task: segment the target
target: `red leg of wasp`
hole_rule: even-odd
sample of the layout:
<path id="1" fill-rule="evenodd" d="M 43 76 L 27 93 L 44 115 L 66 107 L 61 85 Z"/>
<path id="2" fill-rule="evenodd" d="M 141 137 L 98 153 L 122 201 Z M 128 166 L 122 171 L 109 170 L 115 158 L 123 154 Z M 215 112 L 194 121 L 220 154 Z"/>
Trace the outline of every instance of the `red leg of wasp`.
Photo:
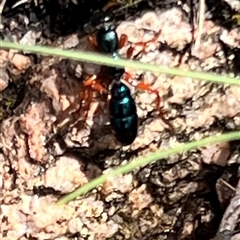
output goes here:
<path id="1" fill-rule="evenodd" d="M 121 34 L 119 42 L 119 49 L 125 46 L 128 41 L 128 36 L 124 34 Z"/>
<path id="2" fill-rule="evenodd" d="M 134 45 L 130 47 L 127 52 L 127 57 L 130 58 L 132 57 L 134 50 L 136 46 L 141 46 L 142 48 L 142 50 L 137 54 L 141 54 L 140 53 L 145 51 L 145 50 L 148 45 L 148 44 L 153 43 L 157 41 L 161 33 L 161 30 L 159 30 L 151 40 L 144 42 L 139 42 L 132 44 Z"/>
<path id="3" fill-rule="evenodd" d="M 156 100 L 155 98 L 156 105 L 159 111 L 160 112 L 161 112 L 160 105 L 161 99 L 159 93 L 159 91 L 157 90 L 153 90 L 150 85 L 146 84 L 142 82 L 139 82 L 136 87 L 135 85 L 134 87 L 143 91 L 148 91 L 155 94 L 156 96 Z M 125 72 L 124 76 L 124 80 L 128 82 L 129 84 L 133 86 L 133 85 L 134 84 L 130 83 L 129 79 L 131 78 L 131 74 L 130 74 L 126 72 Z"/>
<path id="4" fill-rule="evenodd" d="M 104 12 L 108 10 L 110 8 L 120 4 L 121 3 L 119 3 L 116 1 L 111 1 L 107 3 L 102 9 Z"/>
<path id="5" fill-rule="evenodd" d="M 97 91 L 101 94 L 105 93 L 108 91 L 97 81 L 97 77 L 98 76 L 94 75 L 85 80 L 84 82 L 83 91 L 80 93 L 81 107 L 85 114 L 84 117 L 85 121 L 86 121 L 88 116 L 88 112 L 90 108 L 92 102 L 93 96 L 93 91 Z"/>
<path id="6" fill-rule="evenodd" d="M 107 89 L 102 86 L 97 80 L 97 76 L 95 75 L 94 75 L 90 77 L 84 81 L 84 87 L 89 87 L 93 90 L 100 92 L 100 94 L 106 93 L 107 91 Z"/>
<path id="7" fill-rule="evenodd" d="M 98 46 L 98 45 L 94 36 L 90 35 L 88 37 L 88 41 L 91 48 L 96 51 L 99 51 Z"/>
<path id="8" fill-rule="evenodd" d="M 155 94 L 156 95 L 156 99 L 155 100 L 157 108 L 160 110 L 160 103 L 161 99 L 158 91 L 156 90 L 154 90 L 150 87 L 151 86 L 142 82 L 140 82 L 136 87 L 141 90 L 146 91 L 148 91 Z"/>
<path id="9" fill-rule="evenodd" d="M 81 111 L 83 111 L 83 114 L 81 114 L 83 117 L 84 122 L 86 122 L 92 101 L 93 96 L 92 96 L 93 94 L 91 89 L 89 88 L 85 88 L 84 88 L 82 93 L 81 91 L 80 98 L 81 102 L 80 107 Z"/>

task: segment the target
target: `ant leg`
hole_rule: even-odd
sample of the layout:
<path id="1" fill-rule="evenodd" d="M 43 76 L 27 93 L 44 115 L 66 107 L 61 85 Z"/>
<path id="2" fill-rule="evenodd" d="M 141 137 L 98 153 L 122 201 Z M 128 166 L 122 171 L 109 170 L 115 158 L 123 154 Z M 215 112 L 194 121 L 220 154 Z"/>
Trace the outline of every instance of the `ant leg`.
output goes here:
<path id="1" fill-rule="evenodd" d="M 135 49 L 136 46 L 141 46 L 142 48 L 142 50 L 137 54 L 141 54 L 139 53 L 144 52 L 149 43 L 153 43 L 157 41 L 161 33 L 161 30 L 159 30 L 154 36 L 152 39 L 145 42 L 139 42 L 132 44 L 135 46 L 130 46 L 128 50 L 127 51 L 127 58 L 131 58 Z"/>

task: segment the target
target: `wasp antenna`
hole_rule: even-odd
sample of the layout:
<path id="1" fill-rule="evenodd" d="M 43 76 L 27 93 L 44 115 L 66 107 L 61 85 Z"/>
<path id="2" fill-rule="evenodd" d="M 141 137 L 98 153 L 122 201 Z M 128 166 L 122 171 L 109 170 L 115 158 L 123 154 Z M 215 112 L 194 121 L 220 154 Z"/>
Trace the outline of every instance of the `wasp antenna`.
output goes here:
<path id="1" fill-rule="evenodd" d="M 130 3 L 128 3 L 125 5 L 124 5 L 121 7 L 113 11 L 113 14 L 116 14 L 123 10 L 138 4 L 139 3 L 145 0 L 136 0 L 138 1 L 134 1 Z M 117 16 L 121 15 L 119 14 L 120 15 L 115 15 Z"/>
<path id="2" fill-rule="evenodd" d="M 120 3 L 116 1 L 111 1 L 107 3 L 102 9 L 104 12 L 108 12 L 106 11 L 111 10 L 109 9 L 118 5 L 120 5 Z"/>

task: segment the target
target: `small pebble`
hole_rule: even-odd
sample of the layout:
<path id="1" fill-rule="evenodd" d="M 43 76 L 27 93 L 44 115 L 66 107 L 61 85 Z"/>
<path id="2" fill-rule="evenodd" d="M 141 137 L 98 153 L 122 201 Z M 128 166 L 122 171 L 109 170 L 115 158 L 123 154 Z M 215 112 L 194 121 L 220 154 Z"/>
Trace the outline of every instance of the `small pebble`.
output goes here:
<path id="1" fill-rule="evenodd" d="M 1 92 L 7 88 L 9 83 L 9 77 L 5 70 L 1 69 L 0 70 L 0 92 Z"/>

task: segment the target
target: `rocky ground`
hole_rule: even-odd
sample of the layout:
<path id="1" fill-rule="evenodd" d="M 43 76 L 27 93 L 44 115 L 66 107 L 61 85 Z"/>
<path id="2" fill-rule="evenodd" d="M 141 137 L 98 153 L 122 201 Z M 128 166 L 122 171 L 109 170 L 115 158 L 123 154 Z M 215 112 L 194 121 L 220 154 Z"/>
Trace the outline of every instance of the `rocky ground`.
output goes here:
<path id="1" fill-rule="evenodd" d="M 185 239 L 213 239 L 220 225 L 225 231 L 222 219 L 224 212 L 236 190 L 239 160 L 239 142 L 234 142 L 209 146 L 190 152 L 176 155 L 106 182 L 103 186 L 64 206 L 56 206 L 55 202 L 62 195 L 70 192 L 100 175 L 139 156 L 161 149 L 166 149 L 177 143 L 191 141 L 233 130 L 240 129 L 240 88 L 236 86 L 220 85 L 187 78 L 125 69 L 132 75 L 131 84 L 136 85 L 140 78 L 154 89 L 158 89 L 161 96 L 161 107 L 165 112 L 159 116 L 155 102 L 155 95 L 132 88 L 134 98 L 137 104 L 140 121 L 139 133 L 134 143 L 128 147 L 122 148 L 115 140 L 110 130 L 107 108 L 107 96 L 95 94 L 87 112 L 85 107 L 80 107 L 80 94 L 82 90 L 82 82 L 85 77 L 99 71 L 99 66 L 49 56 L 45 57 L 19 51 L 0 49 L 0 57 L 0 116 L 1 120 L 0 143 L 1 201 L 2 239 L 124 239 Z M 198 3 L 192 6 L 188 2 L 159 4 L 157 9 L 150 0 L 147 7 L 143 4 L 140 11 L 134 6 L 117 25 L 119 37 L 123 32 L 129 36 L 129 44 L 120 50 L 121 57 L 125 57 L 128 48 L 136 43 L 150 40 L 161 30 L 159 37 L 140 54 L 141 47 L 136 47 L 134 53 L 141 62 L 177 67 L 184 70 L 192 70 L 222 74 L 238 77 L 240 68 L 239 53 L 240 32 L 236 12 L 240 10 L 239 1 L 224 2 L 217 4 L 213 1 L 206 1 L 205 18 L 201 27 L 197 24 Z M 68 49 L 91 50 L 81 28 L 90 16 L 90 11 L 77 24 L 74 16 L 84 3 L 53 1 L 58 14 L 49 10 L 50 1 L 14 3 L 7 0 L 2 11 L 1 39 L 34 45 L 38 44 Z M 231 237 L 225 239 L 238 239 L 239 229 L 233 227 L 232 221 Z M 199 45 L 196 40 L 201 36 Z"/>

